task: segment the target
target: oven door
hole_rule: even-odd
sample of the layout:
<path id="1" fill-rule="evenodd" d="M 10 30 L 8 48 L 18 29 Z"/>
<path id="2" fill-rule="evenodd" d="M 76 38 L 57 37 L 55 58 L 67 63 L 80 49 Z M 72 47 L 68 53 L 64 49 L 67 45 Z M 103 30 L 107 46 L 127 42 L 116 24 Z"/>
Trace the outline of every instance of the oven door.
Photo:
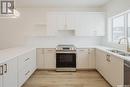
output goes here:
<path id="1" fill-rule="evenodd" d="M 56 53 L 56 68 L 76 68 L 76 53 Z"/>

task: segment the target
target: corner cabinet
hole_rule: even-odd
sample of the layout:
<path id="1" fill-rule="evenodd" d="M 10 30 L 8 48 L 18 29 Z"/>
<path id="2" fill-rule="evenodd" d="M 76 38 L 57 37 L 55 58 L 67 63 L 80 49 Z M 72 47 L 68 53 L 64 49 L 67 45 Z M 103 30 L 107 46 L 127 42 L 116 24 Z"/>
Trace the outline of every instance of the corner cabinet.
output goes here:
<path id="1" fill-rule="evenodd" d="M 113 55 L 103 51 L 97 49 L 96 52 L 96 68 L 108 82 L 114 87 L 118 86 L 119 85 L 123 85 L 124 83 L 124 60 Z"/>
<path id="2" fill-rule="evenodd" d="M 78 36 L 104 36 L 105 34 L 105 16 L 104 12 L 48 12 L 47 15 L 47 35 L 50 36 L 56 36 L 59 30 L 75 30 L 75 35 Z"/>
<path id="3" fill-rule="evenodd" d="M 12 59 L 8 61 L 1 64 L 0 65 L 0 87 L 17 87 L 18 83 L 17 85 L 17 69 L 18 71 L 17 66 L 17 58 L 13 58 L 15 59 Z"/>

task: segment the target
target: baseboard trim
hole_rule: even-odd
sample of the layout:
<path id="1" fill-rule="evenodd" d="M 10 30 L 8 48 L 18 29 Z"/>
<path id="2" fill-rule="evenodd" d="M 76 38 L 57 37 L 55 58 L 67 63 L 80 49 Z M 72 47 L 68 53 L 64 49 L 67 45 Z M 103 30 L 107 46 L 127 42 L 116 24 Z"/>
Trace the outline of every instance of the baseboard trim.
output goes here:
<path id="1" fill-rule="evenodd" d="M 95 71 L 97 69 L 75 69 L 78 71 Z M 56 69 L 37 69 L 37 71 L 56 71 Z"/>
<path id="2" fill-rule="evenodd" d="M 56 69 L 37 69 L 37 71 L 56 71 Z"/>

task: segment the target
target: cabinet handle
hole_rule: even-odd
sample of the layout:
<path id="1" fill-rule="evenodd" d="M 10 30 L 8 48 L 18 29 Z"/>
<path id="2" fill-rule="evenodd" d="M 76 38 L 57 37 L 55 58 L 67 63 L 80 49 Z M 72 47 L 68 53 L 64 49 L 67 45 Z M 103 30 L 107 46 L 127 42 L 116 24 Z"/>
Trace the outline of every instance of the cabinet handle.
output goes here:
<path id="1" fill-rule="evenodd" d="M 7 64 L 3 64 L 5 65 L 5 69 L 4 73 L 7 73 Z"/>
<path id="2" fill-rule="evenodd" d="M 110 55 L 108 53 L 106 56 L 106 60 L 109 62 L 111 62 L 110 57 Z"/>
<path id="3" fill-rule="evenodd" d="M 30 58 L 27 58 L 27 60 L 26 58 L 24 62 L 28 61 Z"/>
<path id="4" fill-rule="evenodd" d="M 30 72 L 29 70 L 25 75 L 25 76 L 29 74 Z"/>
<path id="5" fill-rule="evenodd" d="M 50 51 L 54 51 L 52 50 L 47 50 Z"/>
<path id="6" fill-rule="evenodd" d="M 0 68 L 1 72 L 0 70 L 0 75 L 3 75 L 3 65 L 1 65 Z"/>

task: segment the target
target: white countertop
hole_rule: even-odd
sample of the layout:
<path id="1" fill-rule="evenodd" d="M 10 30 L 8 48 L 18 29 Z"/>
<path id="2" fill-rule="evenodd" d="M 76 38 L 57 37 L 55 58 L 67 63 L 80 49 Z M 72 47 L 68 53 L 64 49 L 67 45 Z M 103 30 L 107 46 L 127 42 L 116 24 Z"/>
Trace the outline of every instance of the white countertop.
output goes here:
<path id="1" fill-rule="evenodd" d="M 22 47 L 19 47 L 15 48 L 10 48 L 2 50 L 0 50 L 0 63 L 3 63 L 16 57 L 30 51 L 34 49 L 35 48 L 26 48 Z"/>
<path id="2" fill-rule="evenodd" d="M 95 48 L 103 51 L 107 53 L 118 57 L 124 60 L 130 61 L 130 56 L 123 56 L 119 54 L 109 51 L 110 50 L 114 48 L 112 48 L 100 46 L 97 47 L 95 47 Z"/>
<path id="3" fill-rule="evenodd" d="M 18 56 L 23 54 L 36 48 L 19 47 L 15 48 L 10 48 L 2 50 L 0 50 L 0 63 L 3 63 Z M 100 46 L 89 46 L 87 47 L 77 47 L 80 48 L 95 48 L 103 51 L 118 57 L 124 60 L 126 60 L 130 61 L 130 57 L 126 56 L 123 56 L 116 53 L 111 52 L 107 49 L 114 49 L 112 48 Z"/>

